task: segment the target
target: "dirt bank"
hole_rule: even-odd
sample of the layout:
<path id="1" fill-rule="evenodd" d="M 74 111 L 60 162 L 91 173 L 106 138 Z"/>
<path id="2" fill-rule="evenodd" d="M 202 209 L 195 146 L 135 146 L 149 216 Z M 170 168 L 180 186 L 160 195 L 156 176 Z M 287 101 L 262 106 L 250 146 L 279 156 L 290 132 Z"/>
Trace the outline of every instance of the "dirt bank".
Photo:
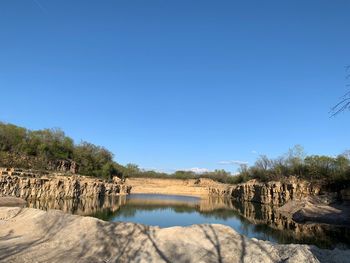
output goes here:
<path id="1" fill-rule="evenodd" d="M 188 227 L 174 227 L 161 229 L 132 223 L 119 223 L 105 222 L 94 218 L 70 215 L 56 210 L 51 210 L 47 212 L 35 209 L 25 208 L 4 208 L 0 209 L 0 262 L 246 262 L 345 262 L 350 256 L 350 251 L 332 250 L 321 250 L 312 246 L 300 245 L 277 245 L 269 242 L 246 238 L 227 226 L 219 225 L 195 225 Z"/>
<path id="2" fill-rule="evenodd" d="M 210 189 L 215 188 L 224 191 L 230 186 L 208 179 L 168 179 L 146 178 L 129 178 L 126 180 L 126 184 L 131 186 L 131 193 L 159 194 L 180 195 L 188 196 L 207 197 L 210 193 Z"/>

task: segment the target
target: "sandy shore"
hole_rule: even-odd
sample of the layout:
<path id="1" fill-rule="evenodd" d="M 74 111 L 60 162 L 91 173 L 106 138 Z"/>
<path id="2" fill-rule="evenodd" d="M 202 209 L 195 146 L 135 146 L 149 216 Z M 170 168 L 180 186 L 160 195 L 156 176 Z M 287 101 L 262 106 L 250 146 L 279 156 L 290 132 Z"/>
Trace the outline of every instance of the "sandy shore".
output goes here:
<path id="1" fill-rule="evenodd" d="M 57 210 L 44 211 L 30 208 L 0 207 L 0 262 L 197 262 L 294 262 L 298 263 L 305 262 L 345 262 L 350 256 L 350 251 L 332 250 L 323 250 L 312 246 L 302 245 L 277 245 L 269 242 L 250 239 L 239 234 L 229 227 L 221 225 L 195 225 L 188 227 L 174 227 L 161 229 L 132 223 L 119 223 L 107 222 L 92 218 L 66 214 Z"/>

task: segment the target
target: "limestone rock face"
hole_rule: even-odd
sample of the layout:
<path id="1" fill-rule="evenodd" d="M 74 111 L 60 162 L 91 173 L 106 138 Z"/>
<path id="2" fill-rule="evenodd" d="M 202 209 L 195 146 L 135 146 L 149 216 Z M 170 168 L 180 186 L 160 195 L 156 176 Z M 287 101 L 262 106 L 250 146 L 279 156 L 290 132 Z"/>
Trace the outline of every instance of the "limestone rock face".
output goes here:
<path id="1" fill-rule="evenodd" d="M 62 172 L 69 172 L 73 174 L 77 174 L 79 170 L 79 167 L 77 163 L 73 161 L 63 160 L 58 160 L 54 161 L 50 161 L 48 164 L 48 170 L 50 170 Z"/>
<path id="2" fill-rule="evenodd" d="M 69 159 L 65 159 L 49 160 L 35 156 L 30 156 L 12 153 L 7 152 L 3 152 L 0 161 L 0 166 L 4 167 L 19 167 L 27 169 L 32 169 L 36 167 L 42 169 L 52 171 L 70 173 L 75 174 L 79 174 L 79 165 L 74 161 Z M 11 168 L 9 169 L 15 169 Z"/>
<path id="3" fill-rule="evenodd" d="M 70 198 L 93 197 L 113 196 L 114 195 L 124 195 L 129 193 L 131 187 L 123 183 L 109 182 L 99 179 L 76 175 L 72 176 L 55 175 L 53 174 L 41 176 L 36 176 L 32 174 L 28 177 L 29 173 L 25 176 L 11 173 L 5 173 L 0 176 L 0 196 L 14 196 L 26 199 L 48 199 L 52 198 L 57 199 Z"/>
<path id="4" fill-rule="evenodd" d="M 307 196 L 320 195 L 322 185 L 318 184 L 314 184 L 294 178 L 290 178 L 284 182 L 272 182 L 264 183 L 253 180 L 240 184 L 232 185 L 221 183 L 208 179 L 186 179 L 182 180 L 178 179 L 135 178 L 129 178 L 126 182 L 132 186 L 132 193 L 147 193 L 170 194 L 182 194 L 182 195 L 226 197 L 235 199 L 241 201 L 246 201 L 264 204 L 278 205 L 278 206 L 282 205 L 290 200 L 300 200 Z"/>
<path id="5" fill-rule="evenodd" d="M 320 194 L 321 189 L 321 185 L 316 185 L 303 181 L 292 178 L 285 182 L 270 182 L 264 183 L 253 180 L 240 184 L 225 187 L 217 188 L 213 187 L 209 189 L 209 193 L 215 195 L 231 197 L 238 200 L 243 201 L 255 202 L 263 204 L 280 205 L 285 203 L 290 200 L 299 200 L 305 197 L 312 195 L 316 195 Z"/>

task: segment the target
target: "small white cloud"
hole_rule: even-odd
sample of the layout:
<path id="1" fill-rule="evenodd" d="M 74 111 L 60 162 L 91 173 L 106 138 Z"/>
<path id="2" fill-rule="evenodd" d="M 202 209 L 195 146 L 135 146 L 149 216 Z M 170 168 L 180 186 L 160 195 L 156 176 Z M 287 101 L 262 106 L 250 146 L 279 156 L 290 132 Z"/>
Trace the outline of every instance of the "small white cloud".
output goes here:
<path id="1" fill-rule="evenodd" d="M 219 164 L 222 165 L 246 165 L 249 163 L 245 161 L 233 160 L 229 160 L 227 161 L 220 161 Z"/>
<path id="2" fill-rule="evenodd" d="M 190 171 L 197 174 L 210 172 L 210 170 L 206 168 L 202 168 L 194 167 L 195 168 L 185 169 L 186 171 Z"/>
<path id="3" fill-rule="evenodd" d="M 152 171 L 160 173 L 172 173 L 173 171 L 174 170 L 169 170 L 163 169 L 152 167 L 146 167 L 142 169 L 145 171 Z"/>
<path id="4" fill-rule="evenodd" d="M 259 153 L 255 150 L 252 150 L 251 153 L 253 154 L 257 154 Z"/>

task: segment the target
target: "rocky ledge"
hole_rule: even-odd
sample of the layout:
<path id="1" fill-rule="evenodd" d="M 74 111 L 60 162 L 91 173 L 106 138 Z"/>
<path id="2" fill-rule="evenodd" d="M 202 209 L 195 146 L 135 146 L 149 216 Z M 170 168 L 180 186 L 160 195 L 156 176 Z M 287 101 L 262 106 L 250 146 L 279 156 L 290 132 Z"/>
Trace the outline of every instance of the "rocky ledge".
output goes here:
<path id="1" fill-rule="evenodd" d="M 108 182 L 100 179 L 77 175 L 73 175 L 69 176 L 55 173 L 43 175 L 17 169 L 3 169 L 0 173 L 0 196 L 10 196 L 19 197 L 25 199 L 62 199 L 67 198 L 98 197 L 128 194 L 131 187 L 125 184 L 116 178 L 113 182 Z"/>
<path id="2" fill-rule="evenodd" d="M 206 178 L 194 179 L 169 179 L 147 178 L 130 178 L 126 180 L 127 184 L 132 186 L 132 193 L 172 194 L 204 197 L 211 196 L 215 196 L 231 198 L 240 201 L 251 202 L 270 205 L 281 206 L 289 201 L 294 200 L 299 201 L 311 196 L 321 196 L 327 202 L 342 201 L 346 202 L 350 201 L 350 190 L 349 188 L 333 192 L 326 188 L 321 182 L 317 183 L 313 183 L 298 179 L 294 177 L 290 177 L 282 182 L 275 181 L 266 183 L 255 180 L 251 180 L 245 183 L 233 185 L 221 183 Z"/>
<path id="3" fill-rule="evenodd" d="M 127 262 L 243 262 L 247 263 L 252 262 L 345 262 L 350 256 L 350 250 L 322 250 L 313 246 L 301 245 L 278 245 L 270 242 L 247 238 L 239 234 L 229 227 L 221 225 L 195 225 L 188 227 L 174 227 L 162 229 L 133 223 L 121 223 L 105 222 L 94 218 L 71 215 L 55 210 L 44 211 L 35 209 L 34 208 L 0 208 L 0 262 Z"/>
<path id="4" fill-rule="evenodd" d="M 209 193 L 211 194 L 228 197 L 241 201 L 253 202 L 263 204 L 267 204 L 280 206 L 291 200 L 301 200 L 306 197 L 311 196 L 316 196 L 322 194 L 322 184 L 314 184 L 291 177 L 283 182 L 270 182 L 264 183 L 253 180 L 241 184 L 233 185 L 229 185 L 218 187 L 209 187 Z"/>

